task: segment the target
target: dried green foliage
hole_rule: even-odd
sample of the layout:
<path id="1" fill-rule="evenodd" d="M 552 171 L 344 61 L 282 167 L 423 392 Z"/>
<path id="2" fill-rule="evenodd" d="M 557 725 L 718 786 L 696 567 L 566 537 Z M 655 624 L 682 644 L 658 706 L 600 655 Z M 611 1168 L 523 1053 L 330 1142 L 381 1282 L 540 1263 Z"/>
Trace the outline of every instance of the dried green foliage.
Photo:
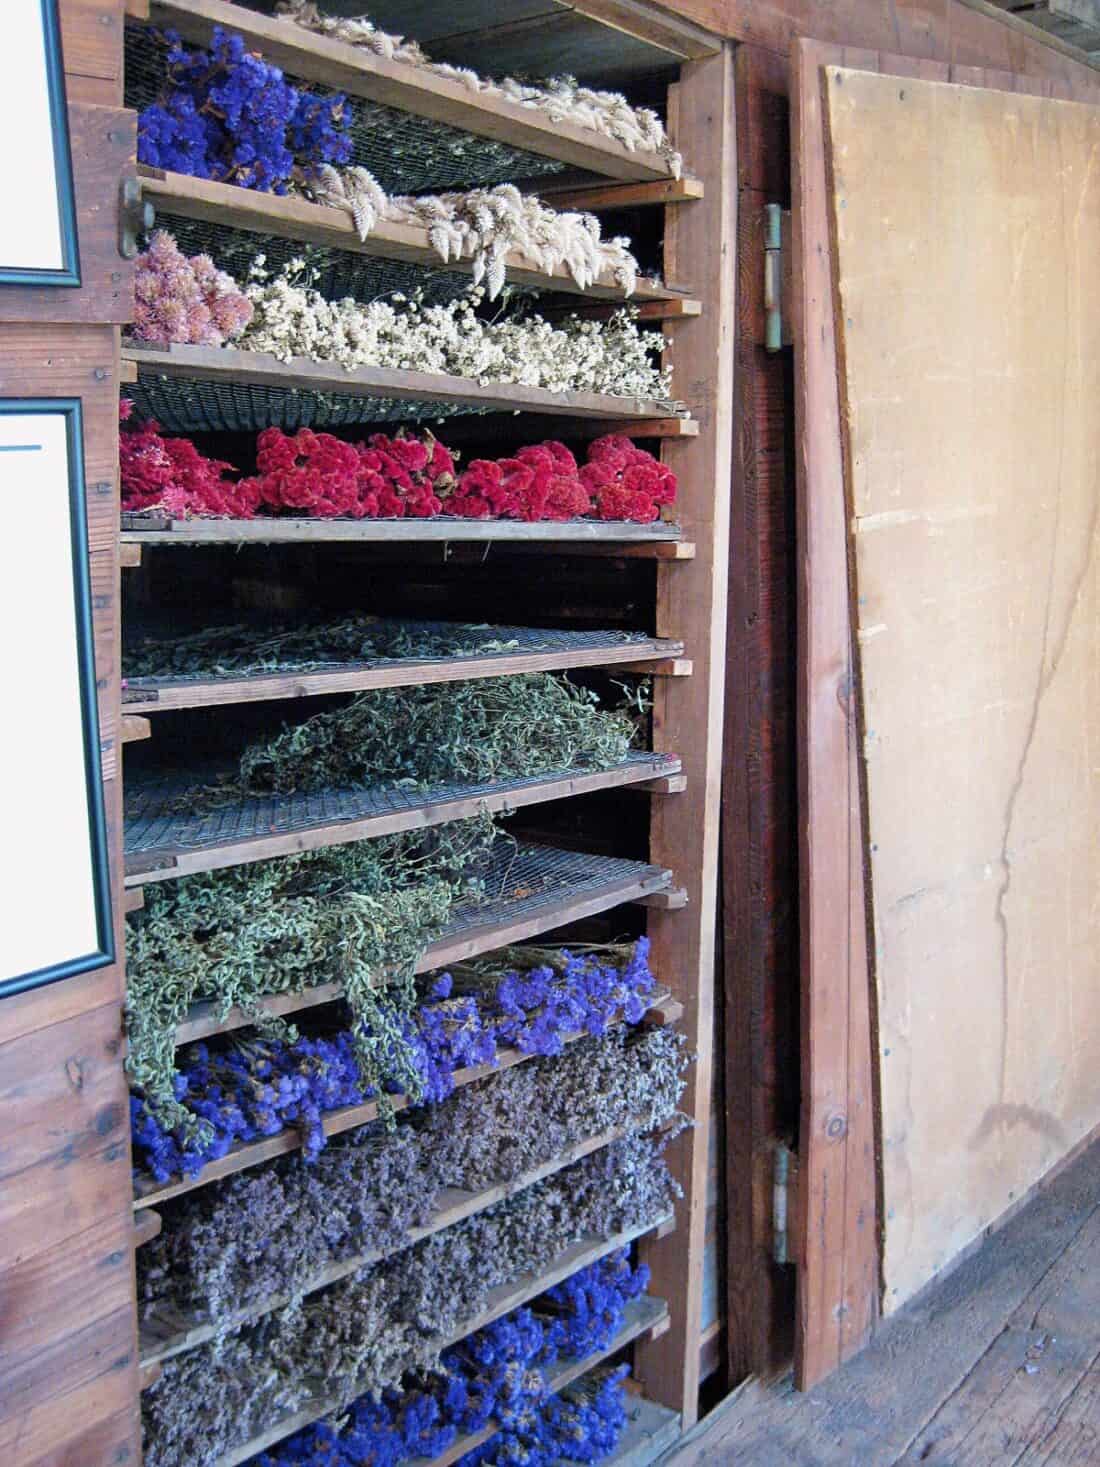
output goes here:
<path id="1" fill-rule="evenodd" d="M 128 1069 L 165 1127 L 194 1128 L 194 1118 L 175 1100 L 175 1030 L 195 1001 L 212 1000 L 223 1018 L 233 1006 L 252 1014 L 283 1037 L 295 1037 L 289 1026 L 262 1019 L 257 1002 L 264 995 L 299 991 L 338 981 L 358 1026 L 358 1055 L 365 1082 L 377 1085 L 384 1076 L 416 1096 L 420 1082 L 402 1031 L 402 1019 L 415 1008 L 414 966 L 459 903 L 479 899 L 481 887 L 466 873 L 501 835 L 495 820 L 485 815 L 420 832 L 406 832 L 249 865 L 193 875 L 146 887 L 146 908 L 128 919 L 127 958 Z"/>
<path id="2" fill-rule="evenodd" d="M 147 637 L 123 650 L 124 677 L 215 677 L 241 673 L 268 673 L 312 670 L 391 659 L 457 657 L 508 651 L 517 645 L 514 640 L 502 639 L 497 630 L 484 624 L 414 622 L 360 615 L 329 622 L 278 624 L 261 628 L 244 624 L 210 627 L 183 637 Z"/>
<path id="3" fill-rule="evenodd" d="M 614 711 L 601 708 L 596 694 L 556 674 L 529 674 L 506 678 L 386 689 L 362 693 L 340 708 L 318 714 L 244 750 L 236 777 L 186 796 L 190 808 L 204 808 L 258 793 L 299 793 L 367 785 L 425 787 L 440 783 L 477 783 L 517 777 L 534 777 L 579 768 L 611 768 L 624 760 L 636 736 L 644 695 Z"/>

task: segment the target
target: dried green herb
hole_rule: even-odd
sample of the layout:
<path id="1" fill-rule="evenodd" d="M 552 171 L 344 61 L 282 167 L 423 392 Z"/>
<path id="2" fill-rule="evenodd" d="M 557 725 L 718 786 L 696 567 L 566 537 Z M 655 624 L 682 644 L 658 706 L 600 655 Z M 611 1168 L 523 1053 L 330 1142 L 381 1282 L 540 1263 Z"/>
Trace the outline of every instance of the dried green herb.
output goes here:
<path id="1" fill-rule="evenodd" d="M 146 637 L 123 650 L 123 673 L 126 678 L 163 677 L 217 677 L 235 673 L 290 672 L 401 658 L 445 658 L 514 650 L 518 643 L 485 624 L 415 622 L 360 615 L 329 622 L 277 624 L 261 628 L 243 624 L 210 627 L 186 636 Z"/>
<path id="2" fill-rule="evenodd" d="M 402 1024 L 415 1005 L 414 966 L 459 902 L 477 900 L 482 892 L 468 872 L 500 836 L 499 825 L 485 815 L 425 831 L 403 833 L 149 885 L 144 910 L 129 918 L 127 948 L 129 1071 L 165 1127 L 193 1131 L 194 1119 L 175 1097 L 175 1030 L 194 1002 L 211 999 L 222 1017 L 237 1006 L 286 1039 L 295 1037 L 291 1026 L 262 1017 L 257 1002 L 262 996 L 339 982 L 357 1024 L 358 1056 L 366 1084 L 378 1085 L 383 1075 L 417 1095 L 419 1080 Z"/>
<path id="3" fill-rule="evenodd" d="M 436 784 L 479 783 L 508 778 L 533 777 L 580 768 L 612 768 L 624 760 L 637 733 L 644 694 L 614 710 L 601 709 L 597 695 L 556 674 L 530 674 L 506 678 L 386 689 L 362 693 L 340 708 L 324 712 L 244 749 L 236 776 L 188 793 L 182 800 L 189 809 L 209 808 L 260 793 L 292 794 L 369 785 L 421 788 Z"/>

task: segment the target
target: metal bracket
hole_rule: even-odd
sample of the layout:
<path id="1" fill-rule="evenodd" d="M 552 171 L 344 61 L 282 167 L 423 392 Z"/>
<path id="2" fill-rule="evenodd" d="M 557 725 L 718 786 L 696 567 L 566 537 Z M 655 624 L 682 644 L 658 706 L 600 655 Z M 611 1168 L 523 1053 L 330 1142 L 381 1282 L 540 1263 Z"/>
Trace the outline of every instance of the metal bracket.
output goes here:
<path id="1" fill-rule="evenodd" d="M 139 248 L 138 238 L 140 234 L 147 233 L 153 229 L 155 221 L 155 210 L 152 202 L 143 200 L 141 182 L 137 177 L 131 176 L 121 181 L 118 246 L 121 256 L 126 259 L 132 259 L 138 254 Z"/>
<path id="2" fill-rule="evenodd" d="M 767 204 L 764 210 L 764 294 L 765 316 L 765 349 L 769 352 L 779 352 L 783 345 L 782 296 L 782 210 L 779 204 Z"/>

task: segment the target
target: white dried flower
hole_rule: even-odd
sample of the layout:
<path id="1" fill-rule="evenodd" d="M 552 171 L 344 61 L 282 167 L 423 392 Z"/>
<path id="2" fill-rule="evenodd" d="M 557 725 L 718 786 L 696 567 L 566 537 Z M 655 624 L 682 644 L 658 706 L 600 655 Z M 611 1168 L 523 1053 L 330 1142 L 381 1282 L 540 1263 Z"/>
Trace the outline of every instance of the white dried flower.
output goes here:
<path id="1" fill-rule="evenodd" d="M 501 97 L 520 106 L 544 112 L 551 122 L 566 122 L 617 141 L 631 152 L 649 152 L 664 158 L 671 177 L 681 177 L 682 157 L 673 147 L 658 116 L 650 109 L 633 107 L 621 94 L 582 87 L 572 77 L 558 77 L 531 85 L 510 77 L 497 81 L 486 80 L 470 69 L 432 62 L 416 42 L 380 31 L 367 17 L 322 16 L 314 0 L 281 0 L 277 15 L 311 31 L 350 43 L 390 60 L 419 68 L 458 83 L 474 94 Z"/>
<path id="2" fill-rule="evenodd" d="M 483 384 L 500 383 L 544 388 L 553 392 L 582 391 L 663 400 L 671 395 L 668 369 L 659 369 L 651 358 L 663 347 L 662 337 L 639 330 L 635 311 L 625 307 L 603 322 L 571 318 L 556 326 L 537 316 L 486 321 L 475 311 L 486 293 L 479 288 L 445 304 L 425 306 L 416 298 L 394 297 L 365 304 L 348 297 L 331 303 L 303 277 L 287 269 L 273 279 L 252 279 L 244 291 L 253 306 L 253 320 L 234 344 L 241 349 L 268 352 L 285 362 L 300 356 L 345 367 L 375 366 L 464 377 Z"/>

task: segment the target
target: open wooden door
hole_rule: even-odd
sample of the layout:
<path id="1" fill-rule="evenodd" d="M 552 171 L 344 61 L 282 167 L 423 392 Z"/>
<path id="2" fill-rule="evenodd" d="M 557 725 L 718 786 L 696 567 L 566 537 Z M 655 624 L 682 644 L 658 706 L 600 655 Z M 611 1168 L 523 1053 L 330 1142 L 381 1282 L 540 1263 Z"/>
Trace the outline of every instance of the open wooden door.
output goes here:
<path id="1" fill-rule="evenodd" d="M 81 277 L 80 286 L 5 284 L 0 290 L 0 399 L 78 399 L 82 410 L 85 493 L 99 726 L 118 962 L 0 999 L 0 1460 L 8 1467 L 39 1467 L 66 1462 L 88 1467 L 140 1460 L 133 1222 L 127 1083 L 124 1075 L 119 701 L 116 668 L 118 633 L 118 431 L 119 325 L 132 317 L 133 266 L 118 250 L 122 181 L 135 176 L 135 115 L 121 107 L 123 0 L 61 0 L 60 15 Z M 39 733 L 38 687 L 8 680 L 5 716 Z M 55 551 L 56 520 L 45 520 L 38 536 L 18 548 L 33 566 Z M 16 621 L 4 626 L 7 667 L 14 648 L 35 638 L 35 627 Z M 36 795 L 47 837 L 56 814 L 57 790 L 43 787 Z M 52 867 L 46 862 L 39 871 L 42 913 L 57 899 Z M 9 821 L 4 832 L 9 860 L 26 860 L 27 843 Z M 6 467 L 2 486 L 11 499 L 21 492 L 19 475 Z M 10 197 L 4 206 L 18 211 L 20 198 Z"/>
<path id="2" fill-rule="evenodd" d="M 797 1382 L 809 1386 L 861 1346 L 880 1307 L 895 1309 L 1009 1209 L 1100 1124 L 1100 919 L 1095 838 L 1100 789 L 1094 754 L 1100 718 L 1100 251 L 1100 90 L 1058 96 L 1029 79 L 800 42 L 793 75 L 800 532 L 803 1029 Z"/>

